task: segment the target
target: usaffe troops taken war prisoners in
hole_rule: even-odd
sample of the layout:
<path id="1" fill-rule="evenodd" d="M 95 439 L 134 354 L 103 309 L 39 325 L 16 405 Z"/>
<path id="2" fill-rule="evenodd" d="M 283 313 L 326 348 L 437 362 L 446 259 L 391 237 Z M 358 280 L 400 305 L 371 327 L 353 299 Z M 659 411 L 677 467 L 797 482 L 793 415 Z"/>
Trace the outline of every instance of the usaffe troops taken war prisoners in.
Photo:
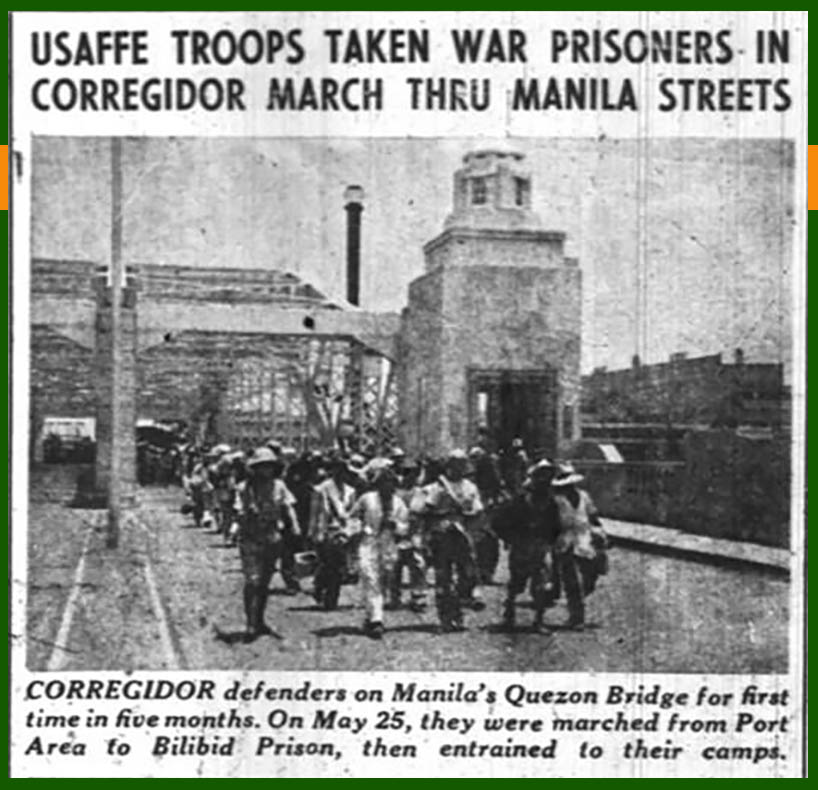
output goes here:
<path id="1" fill-rule="evenodd" d="M 201 529 L 211 529 L 239 551 L 244 579 L 243 599 L 247 641 L 275 632 L 265 621 L 265 606 L 272 578 L 279 572 L 286 592 L 294 596 L 308 591 L 325 610 L 336 609 L 342 584 L 359 583 L 365 615 L 362 632 L 379 640 L 388 626 L 388 612 L 406 606 L 419 614 L 427 609 L 427 594 L 432 594 L 441 633 L 466 630 L 465 611 L 485 609 L 479 587 L 493 582 L 500 555 L 499 542 L 508 546 L 509 579 L 501 627 L 510 631 L 517 627 L 515 601 L 529 587 L 534 609 L 532 628 L 544 634 L 553 633 L 543 615 L 564 594 L 570 615 L 565 627 L 582 630 L 585 622 L 585 600 L 607 569 L 607 538 L 591 497 L 578 485 L 583 479 L 569 462 L 556 464 L 544 457 L 530 464 L 519 438 L 504 454 L 491 453 L 477 444 L 467 453 L 456 448 L 441 458 L 408 459 L 398 446 L 385 455 L 344 454 L 336 448 L 300 453 L 274 440 L 246 451 L 220 444 L 210 448 L 188 444 L 182 451 L 182 484 L 189 499 L 183 509 Z M 307 575 L 313 578 L 312 590 L 304 590 L 301 583 Z M 405 581 L 411 590 L 408 602 L 401 599 Z"/>

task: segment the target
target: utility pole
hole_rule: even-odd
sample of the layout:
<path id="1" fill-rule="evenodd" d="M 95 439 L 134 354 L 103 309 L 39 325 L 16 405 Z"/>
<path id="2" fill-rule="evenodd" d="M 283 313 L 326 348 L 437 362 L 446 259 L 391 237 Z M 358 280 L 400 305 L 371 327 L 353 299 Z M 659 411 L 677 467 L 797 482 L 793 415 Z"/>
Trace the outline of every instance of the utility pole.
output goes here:
<path id="1" fill-rule="evenodd" d="M 122 291 L 123 275 L 122 250 L 122 138 L 112 137 L 110 141 L 111 163 L 111 321 L 112 376 L 111 402 L 111 443 L 110 470 L 108 478 L 108 525 L 106 545 L 112 550 L 118 547 L 120 530 L 122 489 L 120 478 L 122 451 L 121 423 L 120 414 L 122 390 Z"/>

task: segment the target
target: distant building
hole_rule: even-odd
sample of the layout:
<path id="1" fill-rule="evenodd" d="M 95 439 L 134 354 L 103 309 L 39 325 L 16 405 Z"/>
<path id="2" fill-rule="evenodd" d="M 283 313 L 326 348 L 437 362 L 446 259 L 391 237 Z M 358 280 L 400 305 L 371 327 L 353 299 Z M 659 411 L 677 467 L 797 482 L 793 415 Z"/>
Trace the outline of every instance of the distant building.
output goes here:
<path id="1" fill-rule="evenodd" d="M 782 365 L 773 363 L 745 363 L 743 353 L 737 349 L 732 363 L 723 362 L 721 353 L 692 359 L 681 353 L 672 355 L 668 362 L 644 365 L 635 357 L 630 369 L 611 371 L 599 367 L 582 379 L 582 408 L 583 436 L 587 439 L 606 440 L 618 445 L 630 460 L 647 460 L 674 455 L 673 447 L 690 428 L 733 428 L 753 432 L 776 433 L 789 430 L 790 408 L 790 393 L 784 382 Z M 645 450 L 649 445 L 662 445 L 662 450 L 655 452 Z M 639 445 L 628 453 L 628 445 Z"/>
<path id="2" fill-rule="evenodd" d="M 583 378 L 582 403 L 582 442 L 577 442 L 572 453 L 603 516 L 667 526 L 695 533 L 776 546 L 789 546 L 790 448 L 790 390 L 784 383 L 782 364 L 748 364 L 738 349 L 729 364 L 718 354 L 688 359 L 685 354 L 673 354 L 667 363 L 644 365 L 635 357 L 630 369 L 610 371 L 600 368 Z M 601 450 L 615 447 L 622 461 L 613 461 Z"/>

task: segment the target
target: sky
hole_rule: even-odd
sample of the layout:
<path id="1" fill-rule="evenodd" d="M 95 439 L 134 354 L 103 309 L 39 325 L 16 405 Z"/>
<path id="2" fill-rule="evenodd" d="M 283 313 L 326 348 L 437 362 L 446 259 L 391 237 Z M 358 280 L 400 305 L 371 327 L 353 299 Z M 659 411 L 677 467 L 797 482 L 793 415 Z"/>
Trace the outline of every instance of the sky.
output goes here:
<path id="1" fill-rule="evenodd" d="M 743 349 L 748 362 L 783 362 L 789 379 L 794 196 L 793 145 L 777 140 L 654 139 L 650 140 L 541 138 L 503 140 L 524 153 L 533 177 L 533 207 L 546 229 L 566 232 L 566 254 L 577 257 L 583 272 L 583 369 L 627 367 L 637 351 L 645 362 L 663 361 L 677 351 L 694 356 Z M 452 202 L 452 177 L 465 152 L 497 142 L 485 139 L 346 139 L 342 138 L 129 138 L 123 143 L 123 255 L 126 263 L 265 268 L 294 272 L 333 299 L 344 299 L 345 247 L 344 187 L 356 183 L 364 188 L 361 306 L 374 311 L 399 311 L 406 303 L 408 283 L 424 272 L 422 245 L 440 233 Z M 106 263 L 110 255 L 110 157 L 106 139 L 42 137 L 33 142 L 31 255 Z"/>

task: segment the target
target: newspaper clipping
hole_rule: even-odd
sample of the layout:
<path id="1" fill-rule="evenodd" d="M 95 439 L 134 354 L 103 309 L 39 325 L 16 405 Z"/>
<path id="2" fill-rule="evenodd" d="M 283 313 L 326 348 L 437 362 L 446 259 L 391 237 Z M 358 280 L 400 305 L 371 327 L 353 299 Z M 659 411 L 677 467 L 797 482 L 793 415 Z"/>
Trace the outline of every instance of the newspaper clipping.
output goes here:
<path id="1" fill-rule="evenodd" d="M 12 16 L 12 292 L 11 773 L 19 777 L 805 777 L 805 528 L 806 12 L 506 12 L 22 13 Z"/>

